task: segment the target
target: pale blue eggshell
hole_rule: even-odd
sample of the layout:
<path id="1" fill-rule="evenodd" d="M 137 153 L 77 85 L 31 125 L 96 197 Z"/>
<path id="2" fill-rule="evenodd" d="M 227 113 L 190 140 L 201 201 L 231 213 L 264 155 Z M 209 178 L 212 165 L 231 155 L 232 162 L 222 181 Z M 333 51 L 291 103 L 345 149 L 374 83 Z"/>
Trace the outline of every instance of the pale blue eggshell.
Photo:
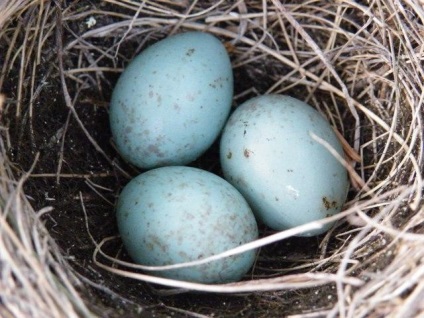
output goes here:
<path id="1" fill-rule="evenodd" d="M 169 165 L 184 165 L 198 158 L 214 142 L 224 125 L 230 110 L 233 94 L 233 75 L 229 57 L 223 44 L 213 35 L 200 32 L 188 32 L 171 36 L 156 43 L 146 49 L 129 64 L 121 75 L 113 91 L 110 107 L 110 122 L 112 134 L 118 150 L 126 160 L 141 168 L 151 168 Z"/>
<path id="2" fill-rule="evenodd" d="M 233 186 L 223 179 L 209 172 L 195 168 L 178 166 L 172 166 L 153 169 L 138 176 L 129 182 L 120 194 L 117 206 L 117 218 L 119 231 L 127 251 L 135 262 L 144 265 L 167 265 L 196 260 L 222 252 L 254 240 L 259 236 L 255 218 L 245 199 Z M 181 280 L 208 283 L 219 283 L 237 281 L 251 268 L 255 258 L 255 251 L 251 251 L 193 267 L 154 272 L 155 275 Z"/>
<path id="3" fill-rule="evenodd" d="M 346 199 L 349 183 L 346 169 L 331 153 L 309 135 L 313 133 L 326 141 L 343 157 L 343 149 L 335 133 L 327 121 L 314 109 L 302 101 L 283 95 L 272 94 L 252 98 L 237 108 L 231 116 L 224 129 L 220 145 L 220 159 L 225 178 L 237 188 L 247 200 L 258 218 L 268 226 L 276 230 L 284 230 L 332 215 L 340 211 Z M 328 230 L 331 224 L 320 229 L 301 234 L 303 236 L 318 235 Z"/>

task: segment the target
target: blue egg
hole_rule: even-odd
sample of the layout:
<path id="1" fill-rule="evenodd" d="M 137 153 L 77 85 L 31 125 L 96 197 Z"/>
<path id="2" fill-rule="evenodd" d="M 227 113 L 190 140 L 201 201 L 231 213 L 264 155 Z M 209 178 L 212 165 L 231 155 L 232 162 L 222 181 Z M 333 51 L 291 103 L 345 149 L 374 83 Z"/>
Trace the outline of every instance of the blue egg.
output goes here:
<path id="1" fill-rule="evenodd" d="M 344 157 L 342 146 L 330 125 L 317 111 L 302 101 L 287 96 L 274 94 L 256 97 L 249 100 L 237 108 L 231 116 L 224 129 L 220 146 L 220 159 L 225 178 L 239 190 L 249 203 L 257 217 L 270 228 L 277 230 L 284 230 L 339 213 L 346 199 L 349 183 L 346 169 L 326 148 L 311 137 L 312 133 L 328 142 L 340 156 Z M 303 233 L 303 236 L 318 235 L 328 230 L 331 224 L 320 229 Z"/>
<path id="2" fill-rule="evenodd" d="M 245 199 L 233 186 L 223 179 L 209 172 L 195 168 L 179 166 L 172 166 L 153 169 L 134 178 L 125 186 L 119 197 L 117 208 L 118 228 L 127 251 L 135 262 L 144 265 L 168 265 L 197 260 L 220 253 L 257 239 L 258 230 L 255 218 Z M 207 283 L 219 283 L 237 281 L 251 268 L 255 258 L 255 251 L 250 251 L 193 267 L 153 272 L 156 275 L 180 280 Z"/>
<path id="3" fill-rule="evenodd" d="M 171 36 L 152 45 L 142 52 L 129 64 L 121 75 L 113 91 L 110 107 L 110 126 L 116 146 L 122 157 L 136 166 L 148 169 L 161 166 L 174 165 L 184 165 L 198 158 L 214 141 L 222 129 L 229 114 L 233 95 L 233 75 L 229 57 L 223 44 L 211 34 L 199 32 L 188 32 Z"/>

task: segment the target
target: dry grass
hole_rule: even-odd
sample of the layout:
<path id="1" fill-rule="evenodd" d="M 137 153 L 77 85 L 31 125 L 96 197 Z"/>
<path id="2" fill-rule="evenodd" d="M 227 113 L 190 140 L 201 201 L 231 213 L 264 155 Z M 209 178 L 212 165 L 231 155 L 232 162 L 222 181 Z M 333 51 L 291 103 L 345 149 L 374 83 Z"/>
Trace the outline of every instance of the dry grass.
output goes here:
<path id="1" fill-rule="evenodd" d="M 295 317 L 410 317 L 424 315 L 423 185 L 424 21 L 423 3 L 418 1 L 377 0 L 365 3 L 354 1 L 306 1 L 301 4 L 254 0 L 226 1 L 149 1 L 105 0 L 95 4 L 74 2 L 65 8 L 61 1 L 20 0 L 0 4 L 0 100 L 1 131 L 0 148 L 0 317 L 120 316 L 120 311 L 101 298 L 92 297 L 84 291 L 93 287 L 111 299 L 120 299 L 125 306 L 137 304 L 142 312 L 152 305 L 163 313 L 200 317 L 212 315 L 214 307 L 166 305 L 157 299 L 145 304 L 132 294 L 119 293 L 113 286 L 121 277 L 180 289 L 166 290 L 167 294 L 193 290 L 220 294 L 249 295 L 257 302 L 241 310 L 236 306 L 220 311 L 221 315 L 276 316 L 285 311 Z M 223 285 L 202 285 L 157 278 L 145 273 L 159 268 L 137 267 L 123 260 L 116 232 L 97 229 L 104 220 L 96 215 L 103 203 L 105 210 L 113 211 L 113 202 L 122 184 L 139 171 L 119 159 L 113 148 L 108 130 L 98 131 L 92 127 L 105 116 L 111 89 L 118 75 L 131 58 L 149 44 L 165 36 L 185 30 L 200 30 L 213 33 L 223 40 L 231 55 L 236 78 L 236 104 L 261 93 L 282 93 L 300 98 L 318 109 L 351 145 L 349 167 L 353 185 L 344 211 L 333 218 L 341 221 L 322 239 L 316 252 L 298 259 L 293 255 L 287 258 L 265 252 L 268 246 L 282 243 L 303 229 L 320 226 L 320 221 L 280 233 L 263 233 L 262 239 L 225 253 L 237 253 L 247 249 L 261 247 L 262 251 L 250 278 L 238 283 Z M 85 233 L 87 240 L 80 239 L 81 248 L 69 246 L 55 227 L 73 209 L 80 210 L 77 236 Z M 317 306 L 299 297 L 304 290 L 319 291 L 325 287 L 335 287 L 334 297 Z M 302 302 L 302 307 L 288 310 L 285 295 Z M 50 198 L 48 183 L 63 192 L 63 197 Z M 79 186 L 75 192 L 65 192 L 74 183 Z M 217 167 L 207 160 L 198 165 Z M 78 148 L 88 149 L 87 154 L 78 152 Z M 96 281 L 92 274 L 104 275 Z M 46 189 L 37 186 L 42 181 Z M 91 256 L 84 256 L 87 248 Z M 353 160 L 359 154 L 360 162 Z"/>

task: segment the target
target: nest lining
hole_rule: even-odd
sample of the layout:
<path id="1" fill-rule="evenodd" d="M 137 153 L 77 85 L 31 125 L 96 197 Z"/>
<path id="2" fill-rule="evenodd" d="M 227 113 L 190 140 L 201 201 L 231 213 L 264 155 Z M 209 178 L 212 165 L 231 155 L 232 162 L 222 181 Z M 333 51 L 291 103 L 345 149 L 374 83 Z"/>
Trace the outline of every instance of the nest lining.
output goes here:
<path id="1" fill-rule="evenodd" d="M 382 0 L 370 4 L 345 1 L 335 4 L 319 1 L 296 4 L 248 0 L 231 3 L 200 1 L 145 1 L 140 6 L 137 2 L 111 0 L 95 3 L 26 1 L 5 4 L 0 17 L 0 59 L 2 67 L 0 90 L 5 97 L 2 103 L 1 176 L 2 216 L 0 220 L 1 315 L 5 317 L 118 316 L 162 315 L 171 314 L 186 316 L 277 316 L 281 313 L 338 316 L 400 316 L 417 315 L 424 310 L 419 301 L 423 293 L 423 211 L 421 194 L 423 163 L 422 97 L 424 18 L 423 8 L 419 3 Z M 191 294 L 142 282 L 146 277 L 98 254 L 93 261 L 94 243 L 117 234 L 113 213 L 114 201 L 123 185 L 140 172 L 120 159 L 110 139 L 107 114 L 110 92 L 123 68 L 142 49 L 167 35 L 188 30 L 200 30 L 212 33 L 222 39 L 231 56 L 236 81 L 235 106 L 253 96 L 269 92 L 288 94 L 306 101 L 323 113 L 362 157 L 352 173 L 353 183 L 342 219 L 327 235 L 310 239 L 290 237 L 290 232 L 275 234 L 264 228 L 261 237 L 276 238 L 264 246 L 252 272 L 240 285 L 211 287 L 212 293 Z M 216 145 L 192 165 L 220 174 Z M 100 251 L 120 260 L 128 260 L 118 238 L 107 242 Z"/>

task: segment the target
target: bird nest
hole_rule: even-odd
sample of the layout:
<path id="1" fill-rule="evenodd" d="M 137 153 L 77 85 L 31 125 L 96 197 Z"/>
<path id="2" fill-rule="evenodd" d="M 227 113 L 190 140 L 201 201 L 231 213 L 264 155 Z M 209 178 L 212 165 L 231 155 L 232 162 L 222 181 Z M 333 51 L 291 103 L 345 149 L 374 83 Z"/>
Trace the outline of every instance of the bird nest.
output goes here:
<path id="1" fill-rule="evenodd" d="M 0 102 L 1 106 L 0 155 L 0 317 L 146 317 L 168 315 L 194 317 L 301 317 L 409 317 L 424 314 L 424 240 L 423 175 L 424 13 L 422 1 L 307 1 L 303 2 L 246 0 L 234 1 L 180 1 L 158 0 L 50 1 L 19 0 L 0 3 Z M 253 269 L 241 282 L 221 285 L 204 285 L 159 279 L 130 265 L 118 235 L 114 214 L 116 198 L 123 186 L 141 171 L 125 162 L 115 150 L 108 123 L 108 109 L 111 92 L 120 73 L 133 57 L 151 44 L 173 33 L 195 30 L 212 33 L 224 43 L 231 57 L 235 79 L 234 107 L 254 96 L 267 93 L 282 93 L 304 100 L 323 114 L 344 139 L 351 185 L 347 201 L 334 226 L 327 234 L 312 238 L 298 237 L 299 228 L 277 233 L 262 226 L 260 239 L 252 243 L 260 250 Z M 216 144 L 215 144 L 207 153 L 191 165 L 220 174 Z M 302 227 L 317 227 L 317 222 Z"/>

